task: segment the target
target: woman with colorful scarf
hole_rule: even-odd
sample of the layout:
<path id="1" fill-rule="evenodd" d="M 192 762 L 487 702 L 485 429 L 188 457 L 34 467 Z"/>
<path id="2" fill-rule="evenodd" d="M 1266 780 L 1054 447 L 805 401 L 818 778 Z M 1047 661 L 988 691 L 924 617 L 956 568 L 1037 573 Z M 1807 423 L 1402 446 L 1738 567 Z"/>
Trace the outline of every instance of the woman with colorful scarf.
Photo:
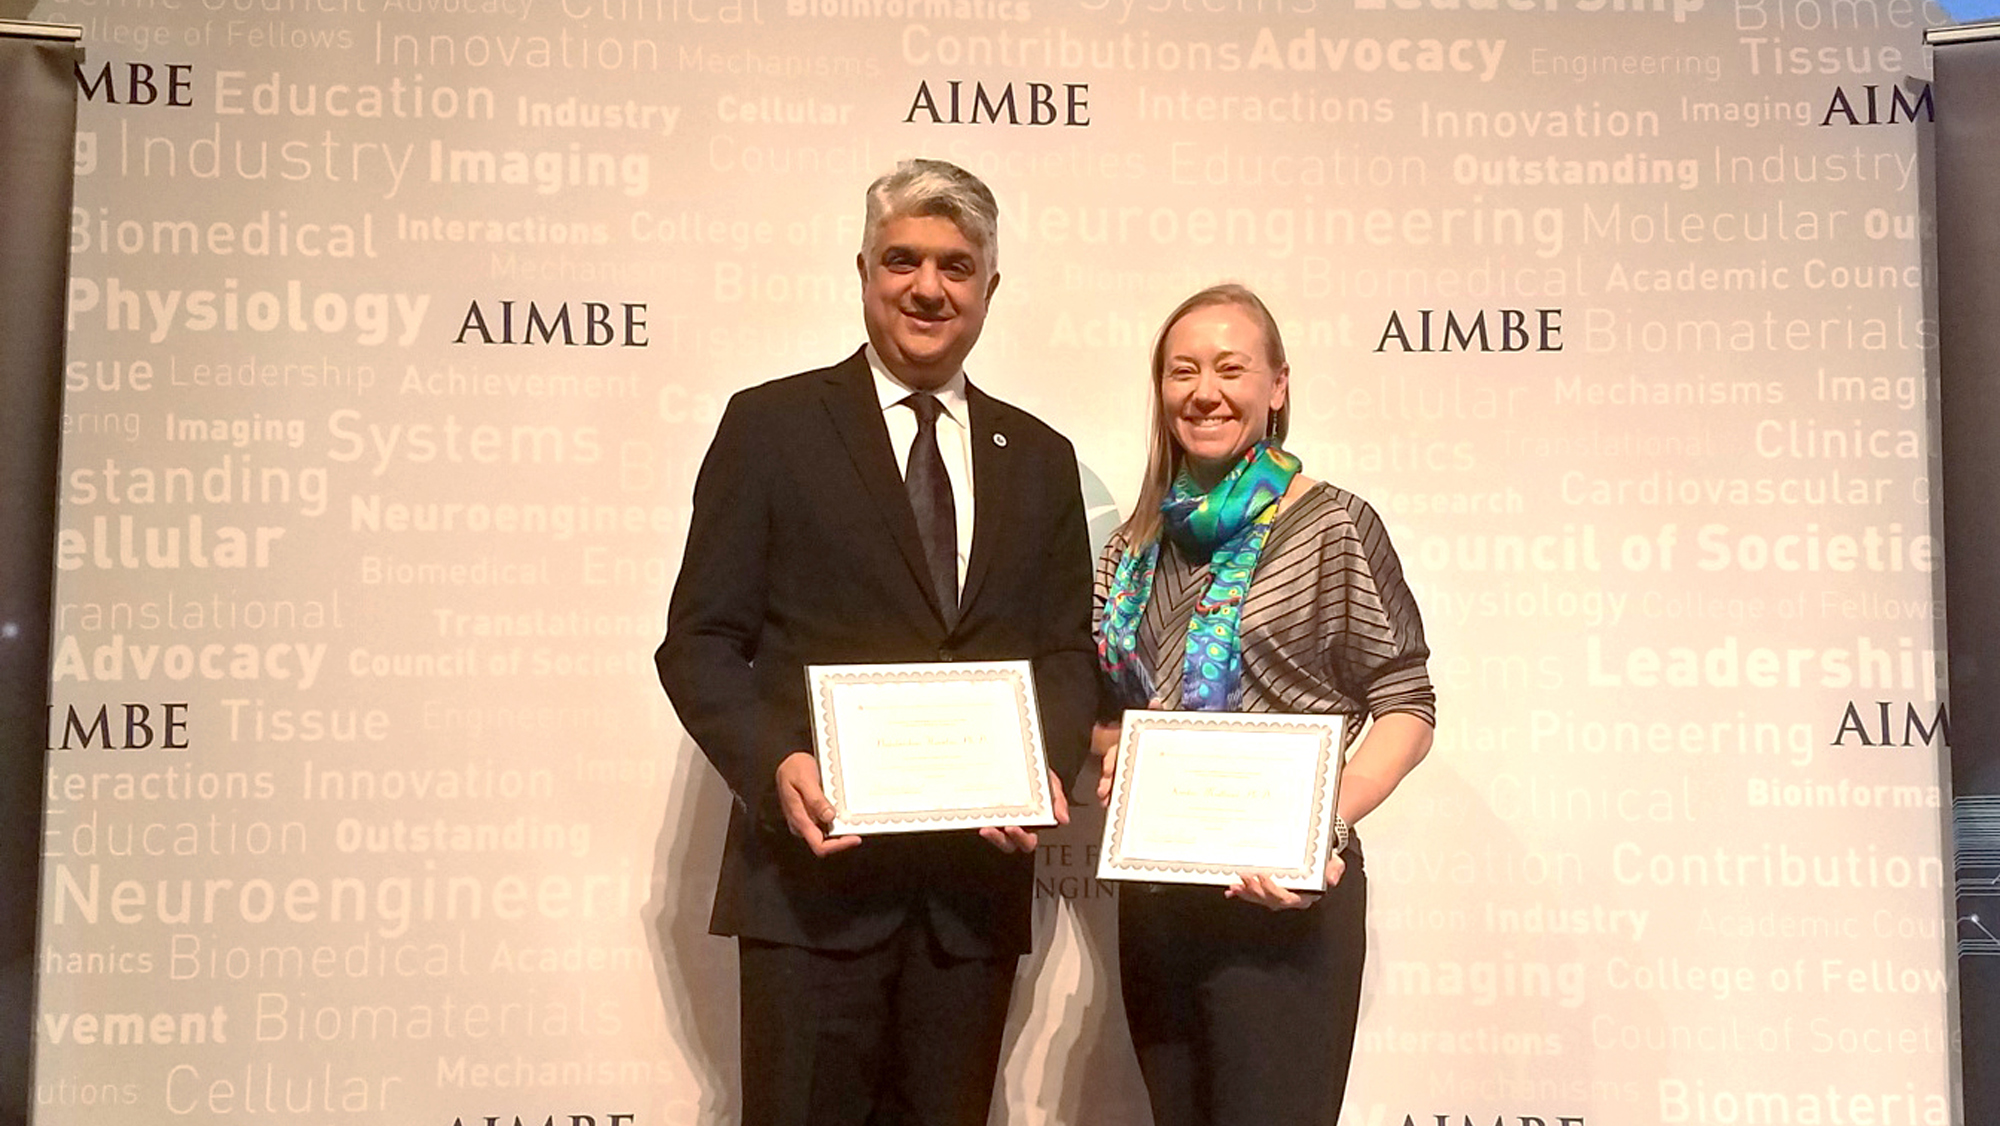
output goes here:
<path id="1" fill-rule="evenodd" d="M 1367 503 L 1337 486 L 1305 477 L 1300 461 L 1282 448 L 1289 417 L 1289 370 L 1275 320 L 1254 293 L 1239 285 L 1219 285 L 1192 295 L 1169 315 L 1152 350 L 1152 449 L 1137 508 L 1108 542 L 1097 571 L 1098 639 L 1107 697 L 1097 740 L 1105 761 L 1099 800 L 1110 795 L 1119 710 L 1141 708 L 1330 714 L 1344 716 L 1344 765 L 1335 830 L 1342 843 L 1326 867 L 1326 892 L 1299 894 L 1251 873 L 1229 887 L 1133 884 L 1119 897 L 1121 990 L 1156 1126 L 1335 1126 L 1355 1037 L 1365 942 L 1365 882 L 1358 839 L 1348 830 L 1387 797 L 1430 748 L 1435 719 L 1421 620 L 1384 527 Z"/>

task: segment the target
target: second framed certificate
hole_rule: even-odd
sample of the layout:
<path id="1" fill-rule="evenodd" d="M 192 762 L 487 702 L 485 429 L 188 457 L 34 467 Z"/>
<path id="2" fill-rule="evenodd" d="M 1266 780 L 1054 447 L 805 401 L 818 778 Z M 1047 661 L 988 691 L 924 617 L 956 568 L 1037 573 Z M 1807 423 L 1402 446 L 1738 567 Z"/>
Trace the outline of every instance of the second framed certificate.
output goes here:
<path id="1" fill-rule="evenodd" d="M 1343 717 L 1257 713 L 1222 713 L 1129 710 L 1125 714 L 1099 869 L 1100 878 L 1227 885 L 1244 872 L 1265 873 L 1281 886 L 1297 890 L 1322 889 L 1340 777 Z"/>
<path id="2" fill-rule="evenodd" d="M 1055 824 L 1052 793 L 1029 661 L 809 666 L 811 707 L 823 789 L 835 812 L 833 831 L 836 835 Z"/>

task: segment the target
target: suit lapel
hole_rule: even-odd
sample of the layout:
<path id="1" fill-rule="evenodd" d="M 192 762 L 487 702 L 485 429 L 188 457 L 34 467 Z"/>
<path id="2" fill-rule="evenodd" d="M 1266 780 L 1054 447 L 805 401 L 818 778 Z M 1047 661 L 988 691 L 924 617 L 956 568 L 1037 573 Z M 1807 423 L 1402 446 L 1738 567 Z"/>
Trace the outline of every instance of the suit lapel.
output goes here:
<path id="1" fill-rule="evenodd" d="M 942 620 L 947 620 L 933 590 L 922 544 L 901 472 L 896 464 L 871 373 L 864 355 L 859 352 L 828 372 L 823 389 L 823 403 L 865 487 L 872 506 L 881 517 L 891 540 L 898 548 L 923 599 Z"/>
<path id="2" fill-rule="evenodd" d="M 1010 507 L 1019 499 L 1014 477 L 1018 458 L 1010 449 L 1007 436 L 998 423 L 999 408 L 989 397 L 968 383 L 967 388 L 975 503 L 972 548 L 960 601 L 961 615 L 971 609 L 992 566 L 1004 528 L 1019 526 Z"/>

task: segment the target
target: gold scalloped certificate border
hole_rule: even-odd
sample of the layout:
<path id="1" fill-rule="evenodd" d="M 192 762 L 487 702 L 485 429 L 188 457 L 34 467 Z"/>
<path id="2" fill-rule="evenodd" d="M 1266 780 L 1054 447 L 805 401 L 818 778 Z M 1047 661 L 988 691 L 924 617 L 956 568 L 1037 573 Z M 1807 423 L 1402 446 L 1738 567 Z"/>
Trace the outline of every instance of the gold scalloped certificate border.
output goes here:
<path id="1" fill-rule="evenodd" d="M 1344 745 L 1345 716 L 1284 714 L 1151 711 L 1134 709 L 1125 712 L 1118 753 L 1120 759 L 1101 849 L 1098 878 L 1105 879 L 1228 885 L 1245 871 L 1268 874 L 1281 886 L 1296 890 L 1320 890 L 1323 886 Z M 1217 730 L 1241 733 L 1319 734 L 1319 755 L 1313 778 L 1313 818 L 1298 866 L 1284 869 L 1235 865 L 1156 861 L 1125 857 L 1125 834 L 1130 822 L 1131 780 L 1137 766 L 1139 735 L 1145 730 Z"/>
<path id="2" fill-rule="evenodd" d="M 1056 825 L 1030 661 L 987 662 L 936 662 L 870 665 L 814 665 L 807 668 L 811 711 L 823 790 L 835 810 L 834 835 L 950 830 L 1012 825 L 1026 827 Z M 863 684 L 914 685 L 998 680 L 1012 688 L 1019 726 L 1021 756 L 1028 775 L 1030 800 L 1026 805 L 947 808 L 930 811 L 856 815 L 849 809 L 833 695 L 841 687 Z"/>

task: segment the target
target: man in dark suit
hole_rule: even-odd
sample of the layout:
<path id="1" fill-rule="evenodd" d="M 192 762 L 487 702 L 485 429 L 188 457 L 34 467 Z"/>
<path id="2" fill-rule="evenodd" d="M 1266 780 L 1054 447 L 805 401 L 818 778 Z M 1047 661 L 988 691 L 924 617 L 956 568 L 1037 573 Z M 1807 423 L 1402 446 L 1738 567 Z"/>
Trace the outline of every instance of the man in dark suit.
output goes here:
<path id="1" fill-rule="evenodd" d="M 1072 447 L 1040 421 L 969 386 L 962 371 L 997 285 L 997 204 L 983 182 L 949 163 L 911 160 L 870 187 L 859 268 L 868 345 L 839 364 L 746 389 L 730 399 L 696 482 L 692 525 L 656 664 L 682 722 L 735 795 L 710 930 L 739 938 L 745 1126 L 983 1126 L 988 1114 L 1014 969 L 1028 948 L 1035 834 L 1019 828 L 832 838 L 811 735 L 805 665 L 1031 658 L 1057 805 L 1086 754 L 1095 694 L 1088 541 Z"/>

